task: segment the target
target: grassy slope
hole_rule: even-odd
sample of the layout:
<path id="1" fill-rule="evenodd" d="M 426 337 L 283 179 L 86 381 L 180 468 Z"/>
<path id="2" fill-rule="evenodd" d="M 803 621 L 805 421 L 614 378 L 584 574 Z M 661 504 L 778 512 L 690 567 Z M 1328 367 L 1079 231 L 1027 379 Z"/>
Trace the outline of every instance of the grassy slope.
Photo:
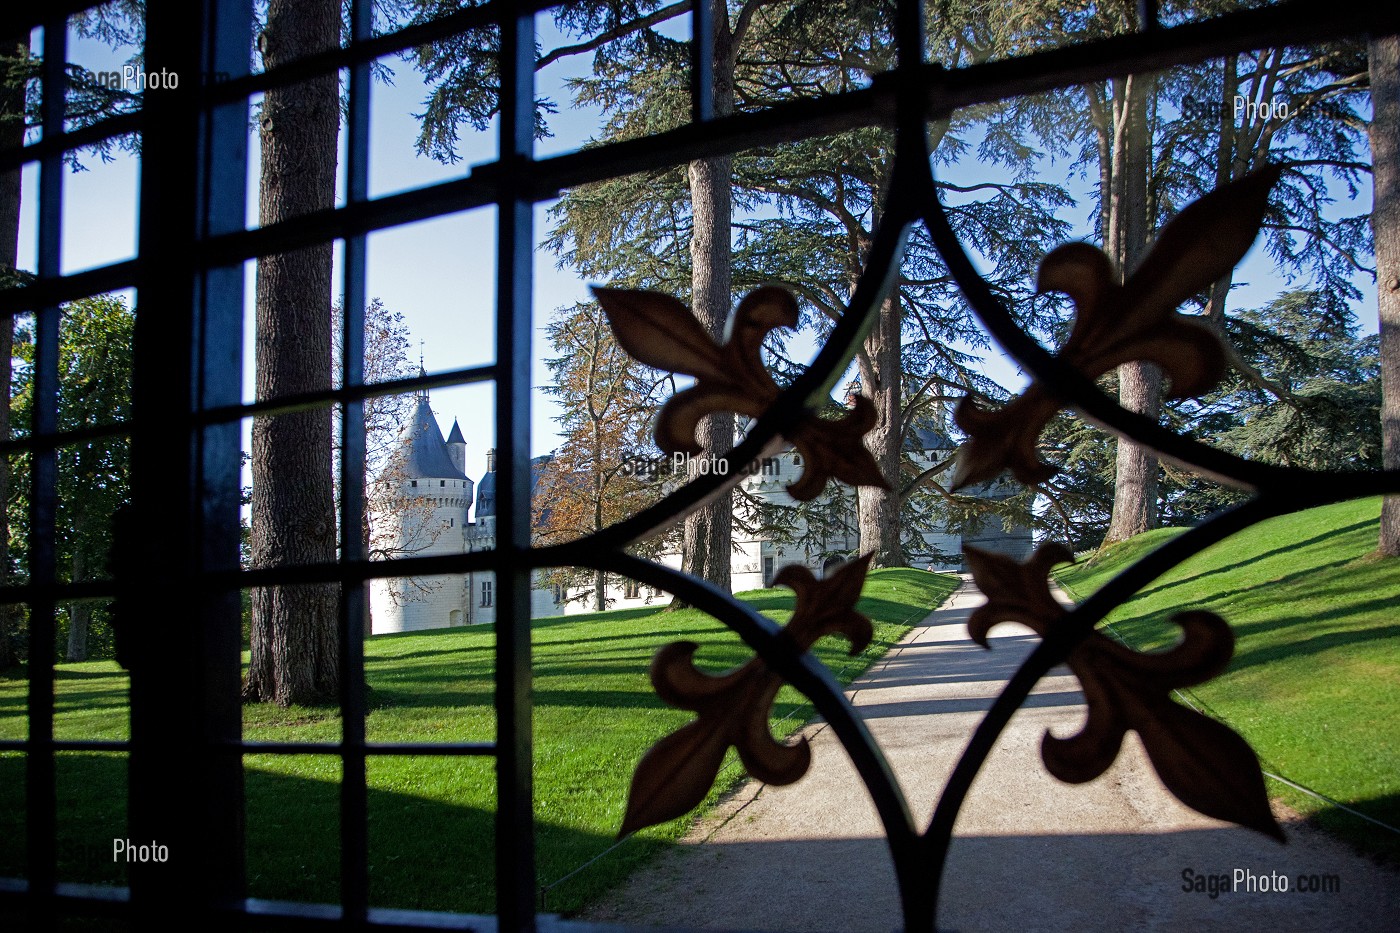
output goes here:
<path id="1" fill-rule="evenodd" d="M 1114 630 L 1136 648 L 1162 648 L 1174 642 L 1179 630 L 1165 620 L 1176 611 L 1200 608 L 1218 612 L 1232 625 L 1237 637 L 1236 653 L 1225 675 L 1190 692 L 1251 742 L 1266 768 L 1394 826 L 1400 826 L 1400 562 L 1367 558 L 1377 542 L 1378 498 L 1309 510 L 1263 523 L 1193 557 L 1153 584 L 1109 617 Z M 1270 780 L 1270 792 L 1367 849 L 1400 856 L 1400 838 Z M 1140 536 L 1059 574 L 1060 582 L 1077 598 L 1089 594 L 1128 563 L 1179 530 L 1163 529 Z"/>
<path id="2" fill-rule="evenodd" d="M 648 663 L 660 644 L 682 638 L 701 643 L 696 662 L 717 672 L 753 657 L 734 635 L 699 611 L 622 610 L 593 615 L 539 620 L 534 624 L 536 801 L 540 882 L 549 884 L 609 847 L 621 818 L 633 766 L 652 742 L 688 721 L 692 714 L 663 706 L 647 681 Z M 494 796 L 491 758 L 376 758 L 368 763 L 372 900 L 377 905 L 484 912 L 492 910 L 491 818 Z M 493 634 L 485 627 L 371 638 L 365 643 L 371 707 L 367 725 L 369 739 L 440 742 L 494 738 L 491 679 Z M 330 901 L 337 900 L 337 759 L 327 756 L 249 756 L 245 757 L 250 893 L 259 897 Z M 61 878 L 118 883 L 123 879 L 110 860 L 111 838 L 124 835 L 124 755 L 60 755 Z M 846 683 L 952 591 L 956 578 L 910 570 L 872 572 L 859 607 L 875 622 L 875 641 L 853 661 L 839 639 L 825 638 L 815 651 Z M 128 732 L 127 677 L 110 662 L 58 665 L 58 736 L 66 738 L 125 738 Z M 656 848 L 684 833 L 689 819 L 646 830 L 578 876 L 549 891 L 548 910 L 571 910 L 601 893 Z M 255 708 L 245 712 L 245 735 L 260 740 L 337 741 L 340 722 L 332 710 Z M 0 755 L 0 876 L 23 874 L 23 761 L 19 755 Z M 0 738 L 23 737 L 25 697 L 23 680 L 0 681 Z M 788 687 L 777 698 L 775 733 L 788 735 L 810 715 L 801 698 Z M 786 590 L 765 590 L 741 595 L 764 614 L 780 622 L 791 616 L 792 594 Z M 713 798 L 740 778 L 731 761 Z"/>

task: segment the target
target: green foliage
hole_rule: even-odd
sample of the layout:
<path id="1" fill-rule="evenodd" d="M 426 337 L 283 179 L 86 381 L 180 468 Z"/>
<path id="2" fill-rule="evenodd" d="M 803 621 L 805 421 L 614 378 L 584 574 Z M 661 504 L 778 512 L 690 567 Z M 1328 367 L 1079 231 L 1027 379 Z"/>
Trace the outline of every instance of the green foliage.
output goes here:
<path id="1" fill-rule="evenodd" d="M 1220 431 L 1223 446 L 1240 454 L 1284 465 L 1303 465 L 1316 469 L 1376 469 L 1381 467 L 1379 350 L 1377 336 L 1360 337 L 1350 308 L 1325 300 L 1320 292 L 1287 291 L 1263 308 L 1237 314 L 1232 336 L 1246 358 L 1284 396 L 1275 399 L 1271 390 L 1236 375 L 1219 393 L 1205 400 L 1211 414 L 1229 426 Z"/>
<path id="2" fill-rule="evenodd" d="M 1227 323 L 1229 336 L 1249 370 L 1231 369 L 1220 386 L 1204 398 L 1176 404 L 1168 414 L 1174 427 L 1242 457 L 1285 466 L 1338 471 L 1381 468 L 1380 384 L 1378 338 L 1360 336 L 1352 309 L 1335 297 L 1306 289 L 1284 292 L 1264 307 L 1237 312 Z M 1169 467 L 1163 489 L 1163 512 L 1169 523 L 1189 523 L 1243 498 L 1243 492 L 1223 488 Z"/>
<path id="3" fill-rule="evenodd" d="M 696 662 L 715 672 L 745 662 L 754 655 L 734 634 L 698 611 L 623 610 L 534 621 L 535 789 L 540 884 L 550 884 L 608 848 L 620 823 L 632 769 L 650 744 L 689 720 L 692 714 L 663 705 L 647 681 L 648 664 L 658 646 L 681 637 L 700 643 Z M 494 907 L 490 850 L 495 775 L 489 759 L 377 756 L 368 761 L 371 903 L 384 906 L 489 913 Z M 372 707 L 366 725 L 369 741 L 475 741 L 494 737 L 492 665 L 495 634 L 486 627 L 374 637 L 365 646 Z M 330 756 L 245 756 L 250 896 L 328 902 L 338 898 L 338 763 Z M 125 762 L 118 756 L 65 756 L 59 790 L 61 806 L 81 820 L 65 820 L 59 870 L 65 879 L 123 884 L 122 866 L 107 860 L 81 861 L 82 845 L 110 849 L 113 836 L 124 836 Z M 814 650 L 844 684 L 854 678 L 954 589 L 957 578 L 898 568 L 870 574 L 858 607 L 876 623 L 872 645 L 853 659 L 842 640 L 826 638 Z M 128 734 L 127 675 L 110 662 L 58 665 L 56 735 L 66 738 L 125 738 Z M 645 830 L 549 895 L 548 910 L 576 910 L 625 877 L 631 868 L 687 830 L 688 818 Z M 244 732 L 249 740 L 337 741 L 341 727 L 333 709 L 248 706 Z M 24 875 L 23 756 L 0 752 L 0 876 Z M 0 682 L 0 739 L 23 737 L 24 683 Z M 791 735 L 811 714 L 810 704 L 788 687 L 777 698 L 772 719 L 775 735 Z M 785 589 L 743 594 L 752 607 L 780 623 L 790 617 L 794 597 Z M 729 763 L 709 802 L 741 779 L 736 763 Z"/>
<path id="4" fill-rule="evenodd" d="M 100 295 L 64 305 L 59 326 L 58 386 L 56 430 L 66 432 L 111 428 L 131 420 L 132 338 L 135 316 L 121 298 Z M 59 447 L 55 453 L 57 501 L 54 544 L 58 581 L 77 582 L 105 577 L 113 515 L 129 499 L 130 437 L 117 431 Z M 13 436 L 26 437 L 33 427 L 35 348 L 32 322 L 16 327 L 11 394 Z M 23 452 L 13 456 L 9 508 L 11 573 L 23 578 L 28 572 L 29 482 L 30 456 Z M 111 656 L 110 608 L 106 605 L 77 602 L 59 607 L 59 640 L 66 644 L 72 622 L 90 625 L 89 653 L 98 657 Z"/>
<path id="5" fill-rule="evenodd" d="M 66 84 L 64 113 L 70 129 L 85 127 L 117 115 L 133 112 L 141 107 L 142 94 L 114 84 L 80 65 L 69 63 L 65 67 Z M 145 0 L 110 0 L 92 9 L 83 11 L 72 16 L 72 25 L 79 35 L 96 39 L 116 49 L 124 49 L 132 53 L 125 63 L 140 67 Z M 42 121 L 40 86 L 43 60 L 21 46 L 0 52 L 0 88 L 23 88 L 23 113 L 0 108 L 0 126 L 12 125 L 12 121 L 22 120 L 26 127 L 38 127 Z M 65 153 L 63 159 L 73 172 L 86 170 L 79 157 L 85 152 L 98 155 L 103 161 L 111 161 L 116 150 L 139 151 L 139 137 L 135 134 L 120 134 Z"/>
<path id="6" fill-rule="evenodd" d="M 1369 557 L 1375 546 L 1380 500 L 1369 499 L 1308 510 L 1262 523 L 1206 550 L 1166 573 L 1109 616 L 1110 632 L 1140 650 L 1165 649 L 1176 642 L 1180 630 L 1168 621 L 1172 613 L 1204 609 L 1220 614 L 1234 629 L 1238 643 L 1226 674 L 1189 692 L 1191 699 L 1249 740 L 1266 768 L 1393 826 L 1400 826 L 1400 627 L 1395 623 L 1394 608 L 1400 601 L 1400 561 Z M 1058 574 L 1059 581 L 1077 598 L 1086 597 L 1139 557 L 1181 530 L 1162 529 L 1133 538 Z M 1390 833 L 1272 781 L 1269 791 L 1366 850 L 1400 856 L 1400 845 Z"/>
<path id="7" fill-rule="evenodd" d="M 553 380 L 544 390 L 559 402 L 560 445 L 541 468 L 533 504 L 535 537 L 543 545 L 578 539 L 633 515 L 658 500 L 668 484 L 659 480 L 663 474 L 645 468 L 663 462 L 651 432 L 654 413 L 675 389 L 673 375 L 652 370 L 627 354 L 619 345 L 600 305 L 594 300 L 556 311 L 544 329 L 554 354 L 545 361 Z M 545 573 L 544 584 L 564 590 L 588 586 L 587 592 L 575 592 L 574 599 L 591 597 L 594 608 L 605 608 L 606 574 L 581 568 L 556 568 Z M 674 543 L 674 533 L 656 536 L 633 548 L 636 554 L 657 555 Z"/>
<path id="8" fill-rule="evenodd" d="M 1314 290 L 1287 290 L 1261 308 L 1236 311 L 1227 321 L 1227 333 L 1245 367 L 1231 369 L 1217 388 L 1203 398 L 1169 404 L 1166 419 L 1175 430 L 1248 459 L 1313 470 L 1377 470 L 1381 464 L 1380 388 L 1377 337 L 1361 335 L 1349 304 Z M 1112 503 L 1114 439 L 1073 415 L 1061 414 L 1041 438 L 1063 471 L 1045 486 L 1053 507 L 1039 517 L 1043 528 L 1079 551 L 1097 547 L 1107 526 Z M 1201 478 L 1167 463 L 1161 490 L 1161 510 L 1164 524 L 1186 525 L 1243 500 L 1245 493 Z M 1111 393 L 1116 379 L 1109 375 L 1100 384 Z"/>

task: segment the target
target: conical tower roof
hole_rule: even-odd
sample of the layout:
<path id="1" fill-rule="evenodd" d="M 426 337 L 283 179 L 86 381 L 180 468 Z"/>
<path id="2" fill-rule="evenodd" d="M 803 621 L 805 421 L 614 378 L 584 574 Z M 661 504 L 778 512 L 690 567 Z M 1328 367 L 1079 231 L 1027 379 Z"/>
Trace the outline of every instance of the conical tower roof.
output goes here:
<path id="1" fill-rule="evenodd" d="M 437 478 L 466 479 L 465 474 L 454 465 L 425 393 L 418 397 L 412 421 L 409 426 L 404 461 L 404 475 L 408 478 Z M 455 433 L 460 438 L 460 430 Z"/>
<path id="2" fill-rule="evenodd" d="M 460 428 L 458 421 L 454 418 L 453 425 L 446 442 L 449 444 L 454 443 L 459 443 L 466 444 L 465 440 Z"/>

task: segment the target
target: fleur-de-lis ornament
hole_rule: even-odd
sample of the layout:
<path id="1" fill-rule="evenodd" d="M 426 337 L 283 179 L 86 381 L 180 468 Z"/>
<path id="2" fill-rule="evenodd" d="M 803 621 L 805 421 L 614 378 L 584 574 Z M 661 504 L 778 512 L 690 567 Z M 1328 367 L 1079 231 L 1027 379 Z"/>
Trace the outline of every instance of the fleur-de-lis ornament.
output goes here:
<path id="1" fill-rule="evenodd" d="M 1225 355 L 1214 329 L 1199 319 L 1178 313 L 1177 307 L 1224 276 L 1244 256 L 1255 239 L 1267 206 L 1268 194 L 1281 170 L 1270 166 L 1214 191 L 1187 206 L 1162 230 L 1150 252 L 1121 286 L 1109 257 L 1087 243 L 1068 243 L 1050 252 L 1039 266 L 1038 291 L 1061 291 L 1071 296 L 1077 311 L 1071 334 L 1057 356 L 1093 379 L 1127 362 L 1141 360 L 1157 364 L 1169 378 L 1171 398 L 1195 397 L 1208 391 L 1224 373 Z M 1037 447 L 1041 432 L 1065 403 L 1045 384 L 1036 380 L 1016 399 L 996 410 L 984 409 L 970 398 L 964 398 L 955 411 L 956 424 L 969 436 L 959 453 L 954 489 L 994 478 L 1008 467 L 1020 482 L 1037 485 L 1053 476 L 1057 468 L 1040 460 Z"/>
<path id="2" fill-rule="evenodd" d="M 728 748 L 734 746 L 749 774 L 774 786 L 793 783 L 807 772 L 811 753 L 805 737 L 790 746 L 773 739 L 767 721 L 782 680 L 759 658 L 719 677 L 699 671 L 692 662 L 698 644 L 679 640 L 660 648 L 649 671 L 657 694 L 670 705 L 695 712 L 698 718 L 653 744 L 637 765 L 629 792 L 627 810 L 618 836 L 683 815 L 702 802 L 716 778 Z M 791 587 L 797 595 L 793 616 L 783 631 L 802 654 L 825 634 L 840 634 L 850 642 L 852 656 L 865 648 L 873 635 L 870 619 L 854 610 L 872 557 L 868 554 L 837 569 L 821 581 L 805 568 L 794 564 L 782 568 L 774 583 Z"/>
<path id="3" fill-rule="evenodd" d="M 715 411 L 732 411 L 756 418 L 764 414 L 782 393 L 762 361 L 761 350 L 765 336 L 776 327 L 794 328 L 798 322 L 798 307 L 793 295 L 783 288 L 768 286 L 756 289 L 742 299 L 733 317 L 727 342 L 716 344 L 688 308 L 676 298 L 659 292 L 604 288 L 593 288 L 620 345 L 633 357 L 652 367 L 695 377 L 697 384 L 676 394 L 663 406 L 654 428 L 657 445 L 665 453 L 701 454 L 703 448 L 694 440 L 700 419 Z M 876 423 L 875 407 L 866 397 L 858 396 L 850 413 L 838 420 L 826 420 L 807 410 L 784 435 L 804 457 L 804 474 L 786 489 L 794 498 L 805 502 L 818 497 L 829 478 L 852 484 L 889 488 L 862 438 Z"/>
<path id="4" fill-rule="evenodd" d="M 1205 815 L 1243 825 L 1282 840 L 1283 834 L 1271 811 L 1258 760 L 1248 743 L 1230 728 L 1172 700 L 1172 690 L 1209 681 L 1224 671 L 1233 652 L 1234 636 L 1228 625 L 1212 612 L 1194 611 L 1176 614 L 1171 620 L 1182 628 L 1182 641 L 1169 651 L 1139 653 L 1093 631 L 1071 651 L 1065 662 L 1080 681 L 1089 711 L 1081 732 L 1063 739 L 1046 732 L 1042 740 L 1042 758 L 1051 774 L 1068 783 L 1083 783 L 1102 775 L 1116 758 L 1127 729 L 1136 731 L 1162 783 L 1182 802 Z M 1050 568 L 1073 558 L 1062 545 L 1044 544 L 1024 563 L 969 546 L 963 549 L 976 583 L 989 601 L 974 611 L 967 624 L 970 636 L 986 648 L 989 630 L 1000 621 L 1020 621 L 1044 638 L 1069 616 L 1050 593 L 1047 583 Z"/>

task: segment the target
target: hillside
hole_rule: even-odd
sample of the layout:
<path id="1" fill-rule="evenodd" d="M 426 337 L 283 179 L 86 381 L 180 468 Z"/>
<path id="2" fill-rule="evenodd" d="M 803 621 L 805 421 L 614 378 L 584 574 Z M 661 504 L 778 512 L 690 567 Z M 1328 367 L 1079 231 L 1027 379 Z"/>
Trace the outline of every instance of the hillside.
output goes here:
<path id="1" fill-rule="evenodd" d="M 1371 499 L 1317 508 L 1261 523 L 1193 557 L 1152 584 L 1109 617 L 1110 630 L 1137 649 L 1158 649 L 1174 643 L 1179 630 L 1167 621 L 1174 612 L 1204 608 L 1224 616 L 1237 635 L 1236 651 L 1225 675 L 1190 691 L 1193 700 L 1240 732 L 1254 747 L 1266 769 L 1390 825 L 1400 828 L 1400 562 L 1374 560 L 1380 500 Z M 1400 836 L 1270 779 L 1269 793 L 1368 851 L 1400 856 Z M 1075 598 L 1083 598 L 1137 557 L 1181 529 L 1163 529 L 1138 536 L 1057 574 L 1061 583 Z"/>

